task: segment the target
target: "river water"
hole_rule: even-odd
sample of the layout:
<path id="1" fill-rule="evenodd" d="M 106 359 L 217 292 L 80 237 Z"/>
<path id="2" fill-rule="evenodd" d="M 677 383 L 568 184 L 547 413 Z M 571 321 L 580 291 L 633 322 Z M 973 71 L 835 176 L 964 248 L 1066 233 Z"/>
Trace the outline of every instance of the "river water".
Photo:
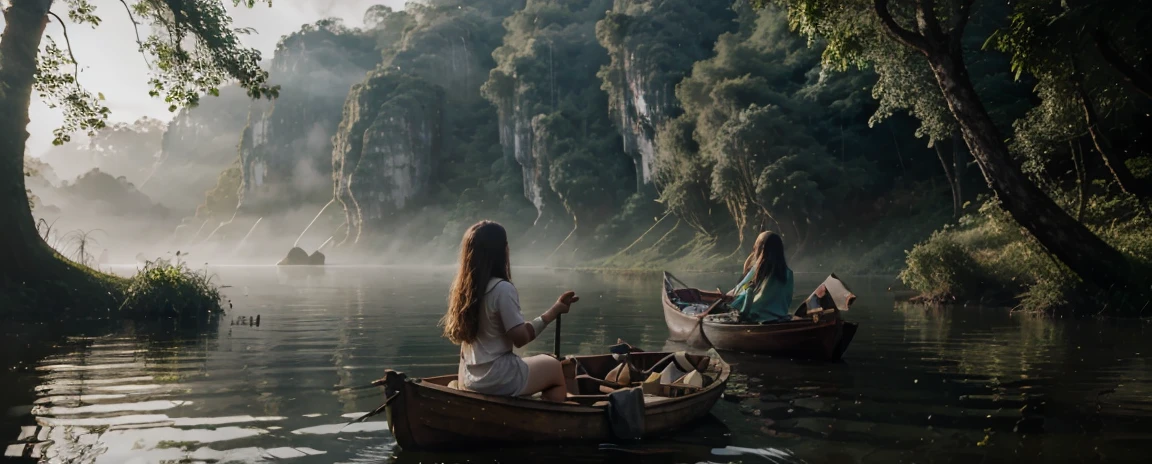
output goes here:
<path id="1" fill-rule="evenodd" d="M 380 390 L 366 386 L 390 367 L 418 377 L 454 372 L 458 349 L 440 337 L 438 327 L 452 268 L 329 267 L 324 269 L 228 267 L 214 269 L 233 307 L 218 325 L 176 332 L 131 325 L 93 328 L 83 335 L 45 339 L 42 327 L 6 326 L 4 381 L 0 391 L 0 429 L 7 456 L 36 454 L 54 462 L 144 463 L 223 462 L 356 463 L 361 462 L 756 462 L 919 463 L 1044 461 L 1049 462 L 1149 462 L 1152 445 L 1152 326 L 1140 322 L 1080 321 L 1044 318 L 997 309 L 959 308 L 943 310 L 897 304 L 887 288 L 892 278 L 850 277 L 844 279 L 860 298 L 846 317 L 862 325 L 843 362 L 819 363 L 724 353 L 734 370 L 728 393 L 707 420 L 673 435 L 620 449 L 592 444 L 454 454 L 417 453 L 397 449 L 382 418 L 347 426 L 348 419 L 373 409 L 382 401 Z M 516 267 L 513 272 L 526 316 L 534 317 L 566 289 L 576 290 L 583 298 L 563 320 L 562 349 L 569 354 L 601 353 L 619 338 L 648 350 L 681 349 L 669 342 L 659 303 L 660 276 L 601 274 Z M 687 283 L 706 288 L 732 285 L 734 276 L 680 275 Z M 824 276 L 799 274 L 797 297 L 805 296 Z M 554 337 L 550 330 L 523 353 L 551 352 Z"/>

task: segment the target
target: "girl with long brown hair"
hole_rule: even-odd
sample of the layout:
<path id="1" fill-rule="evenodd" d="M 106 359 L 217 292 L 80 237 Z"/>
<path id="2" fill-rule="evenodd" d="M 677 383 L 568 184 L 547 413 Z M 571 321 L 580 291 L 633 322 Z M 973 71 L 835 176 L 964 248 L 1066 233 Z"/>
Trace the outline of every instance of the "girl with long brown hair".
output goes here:
<path id="1" fill-rule="evenodd" d="M 752 252 L 745 262 L 743 280 L 736 287 L 733 301 L 728 305 L 738 312 L 741 322 L 778 322 L 792 319 L 790 308 L 794 288 L 793 273 L 788 267 L 785 259 L 783 241 L 778 234 L 771 232 L 761 232 L 755 241 Z"/>
<path id="2" fill-rule="evenodd" d="M 541 392 L 544 399 L 557 402 L 566 401 L 566 384 L 560 361 L 548 355 L 538 355 L 522 359 L 513 352 L 513 347 L 522 347 L 536 338 L 551 321 L 570 311 L 570 305 L 580 300 L 571 290 L 562 294 L 554 305 L 537 318 L 526 322 L 521 312 L 517 291 L 510 281 L 511 277 L 507 233 L 500 224 L 490 221 L 482 221 L 468 228 L 461 243 L 460 266 L 450 292 L 448 309 L 441 321 L 444 336 L 462 348 L 458 372 L 458 383 L 464 389 L 492 395 L 523 396 Z"/>

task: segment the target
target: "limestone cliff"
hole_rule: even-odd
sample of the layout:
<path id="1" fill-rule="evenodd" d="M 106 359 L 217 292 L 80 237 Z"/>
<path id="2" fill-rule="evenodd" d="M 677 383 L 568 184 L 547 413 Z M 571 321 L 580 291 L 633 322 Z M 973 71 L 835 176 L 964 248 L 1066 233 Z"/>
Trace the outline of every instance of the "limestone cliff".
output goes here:
<path id="1" fill-rule="evenodd" d="M 493 54 L 497 64 L 483 88 L 484 95 L 498 108 L 500 140 L 507 156 L 522 166 L 524 195 L 537 209 L 536 225 L 552 223 L 558 216 L 569 222 L 587 223 L 596 220 L 588 203 L 574 200 L 582 194 L 569 188 L 573 185 L 555 185 L 554 179 L 593 179 L 583 185 L 595 185 L 598 190 L 592 194 L 602 199 L 599 188 L 617 181 L 632 183 L 633 179 L 619 179 L 616 163 L 623 160 L 618 134 L 605 119 L 608 101 L 596 76 L 597 69 L 608 63 L 608 54 L 596 43 L 595 22 L 612 3 L 607 0 L 587 0 L 564 2 L 553 0 L 533 0 L 504 23 L 508 31 L 501 46 Z M 598 172 L 581 171 L 574 176 L 556 172 L 568 166 L 589 166 L 575 161 L 599 158 Z M 615 202 L 615 188 L 604 201 Z"/>
<path id="2" fill-rule="evenodd" d="M 334 139 L 333 158 L 333 174 L 335 198 L 343 204 L 348 225 L 348 241 L 357 242 L 366 229 L 388 222 L 419 201 L 419 197 L 428 190 L 436 159 L 439 157 L 444 96 L 442 89 L 415 76 L 379 70 L 372 72 L 364 82 L 353 87 L 344 106 L 344 116 Z"/>
<path id="3" fill-rule="evenodd" d="M 612 9 L 597 24 L 597 39 L 610 55 L 612 61 L 600 70 L 599 76 L 610 99 L 610 112 L 622 137 L 625 151 L 633 157 L 639 189 L 652 182 L 656 129 L 681 113 L 675 93 L 676 85 L 691 71 L 693 63 L 711 55 L 717 36 L 735 29 L 735 14 L 726 2 L 694 2 L 686 0 L 615 0 Z"/>
<path id="4" fill-rule="evenodd" d="M 345 99 L 352 84 L 363 79 L 366 72 L 377 64 L 380 57 L 370 36 L 359 31 L 345 28 L 333 20 L 325 20 L 286 37 L 279 44 L 270 68 L 273 81 L 282 86 L 280 97 L 272 101 L 252 101 L 247 124 L 240 142 L 240 153 L 242 176 L 242 202 L 247 210 L 268 212 L 310 203 L 323 203 L 329 199 L 332 191 L 332 138 L 340 123 Z"/>

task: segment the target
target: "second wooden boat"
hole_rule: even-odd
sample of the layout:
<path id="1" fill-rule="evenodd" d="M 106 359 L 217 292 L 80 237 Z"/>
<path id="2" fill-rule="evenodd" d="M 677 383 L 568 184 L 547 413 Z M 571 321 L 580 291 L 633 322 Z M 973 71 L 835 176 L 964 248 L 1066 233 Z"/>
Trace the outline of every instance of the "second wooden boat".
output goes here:
<path id="1" fill-rule="evenodd" d="M 685 342 L 698 346 L 710 346 L 722 350 L 830 360 L 840 359 L 854 337 L 859 324 L 843 321 L 840 307 L 846 309 L 856 298 L 833 274 L 822 284 L 823 296 L 812 295 L 796 311 L 801 320 L 766 324 L 752 324 L 715 321 L 700 314 L 726 296 L 722 293 L 689 288 L 669 273 L 665 272 L 662 298 L 664 315 L 672 340 Z M 676 288 L 675 283 L 680 283 L 681 288 Z M 809 312 L 809 306 L 815 307 Z"/>
<path id="2" fill-rule="evenodd" d="M 608 415 L 608 396 L 599 392 L 597 384 L 581 382 L 575 395 L 569 394 L 569 403 L 554 403 L 534 398 L 492 396 L 450 387 L 456 374 L 415 379 L 390 369 L 378 383 L 385 385 L 388 427 L 402 449 L 446 449 L 483 446 L 506 446 L 585 441 L 612 441 L 614 436 Z M 730 372 L 730 366 L 719 358 L 687 354 L 685 358 L 711 381 L 698 390 L 676 397 L 644 396 L 643 435 L 647 437 L 675 430 L 706 416 L 724 391 Z M 611 355 L 573 356 L 591 377 L 602 378 L 620 363 Z M 642 370 L 653 368 L 671 353 L 638 352 L 629 354 L 633 366 Z"/>

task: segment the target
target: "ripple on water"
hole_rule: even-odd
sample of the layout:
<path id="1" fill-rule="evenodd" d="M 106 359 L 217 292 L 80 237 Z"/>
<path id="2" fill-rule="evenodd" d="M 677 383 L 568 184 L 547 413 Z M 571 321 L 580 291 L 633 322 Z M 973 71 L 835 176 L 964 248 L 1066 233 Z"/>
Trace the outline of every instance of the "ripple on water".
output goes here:
<path id="1" fill-rule="evenodd" d="M 153 411 L 166 410 L 191 405 L 193 401 L 154 400 L 129 403 L 96 404 L 75 407 L 53 406 L 49 407 L 37 406 L 33 409 L 32 414 L 40 416 L 61 416 L 85 414 L 102 414 L 122 412 Z"/>
<path id="2" fill-rule="evenodd" d="M 380 432 L 388 430 L 388 424 L 383 421 L 367 421 L 358 423 L 341 423 L 321 425 L 294 430 L 291 433 L 298 435 L 308 434 L 315 435 L 326 435 L 344 433 L 373 432 Z"/>
<path id="3" fill-rule="evenodd" d="M 1152 435 L 1152 363 L 1139 354 L 1152 352 L 1148 325 L 1042 319 L 974 309 L 938 310 L 893 305 L 890 296 L 864 279 L 850 279 L 860 299 L 849 315 L 862 325 L 843 363 L 819 363 L 724 353 L 734 369 L 727 400 L 713 408 L 716 421 L 647 448 L 611 451 L 592 446 L 547 447 L 513 454 L 499 450 L 468 456 L 398 451 L 384 421 L 345 423 L 379 406 L 383 394 L 370 384 L 387 368 L 401 369 L 413 377 L 454 372 L 459 350 L 441 337 L 437 327 L 451 271 L 333 268 L 321 276 L 296 281 L 272 269 L 232 268 L 218 270 L 221 279 L 247 291 L 228 294 L 234 305 L 230 316 L 262 316 L 262 327 L 220 325 L 178 332 L 126 327 L 109 336 L 71 337 L 30 372 L 17 372 L 23 385 L 36 385 L 25 400 L 0 400 L 0 410 L 24 405 L 32 414 L 5 447 L 5 454 L 83 463 L 250 462 L 346 463 L 528 460 L 602 462 L 616 453 L 651 453 L 656 461 L 710 462 L 927 462 L 943 458 L 995 462 L 1057 457 L 1071 461 L 1143 459 Z M 517 269 L 516 282 L 526 314 L 544 309 L 568 286 L 590 297 L 564 319 L 564 352 L 598 353 L 619 337 L 645 348 L 679 350 L 685 347 L 668 341 L 657 295 L 659 276 L 638 278 Z M 553 334 L 548 333 L 521 353 L 551 351 Z"/>

